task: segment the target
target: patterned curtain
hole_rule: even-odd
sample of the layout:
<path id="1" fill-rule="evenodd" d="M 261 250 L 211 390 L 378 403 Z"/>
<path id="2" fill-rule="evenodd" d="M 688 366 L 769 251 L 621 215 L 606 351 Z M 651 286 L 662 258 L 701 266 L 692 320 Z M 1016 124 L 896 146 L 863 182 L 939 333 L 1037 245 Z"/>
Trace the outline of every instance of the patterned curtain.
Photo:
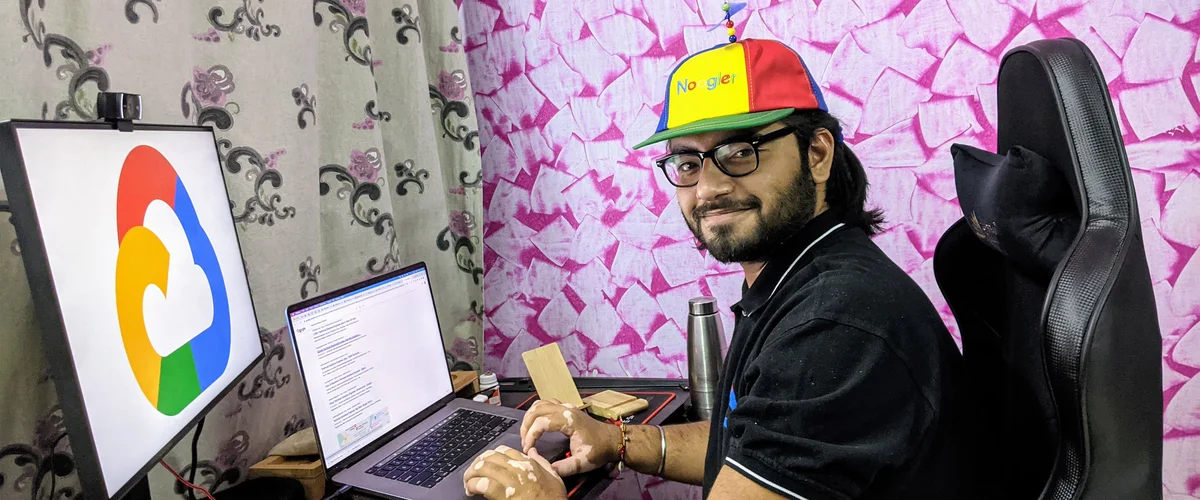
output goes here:
<path id="1" fill-rule="evenodd" d="M 199 447 L 197 483 L 216 490 L 245 480 L 249 468 L 280 440 L 312 424 L 284 322 L 283 309 L 289 304 L 419 260 L 429 265 L 450 365 L 479 367 L 482 342 L 482 279 L 480 159 L 476 121 L 455 4 L 440 0 L 316 0 L 309 2 L 273 0 L 119 1 L 21 0 L 0 11 L 0 119 L 94 120 L 96 92 L 107 90 L 142 94 L 145 122 L 214 126 L 258 316 L 265 360 L 209 413 Z M 7 214 L 0 214 L 0 449 L 0 499 L 71 498 L 79 495 L 70 444 L 50 380 L 17 242 Z M 159 466 L 150 475 L 155 498 L 179 498 L 184 490 Z M 191 465 L 188 435 L 165 460 L 186 476 Z"/>

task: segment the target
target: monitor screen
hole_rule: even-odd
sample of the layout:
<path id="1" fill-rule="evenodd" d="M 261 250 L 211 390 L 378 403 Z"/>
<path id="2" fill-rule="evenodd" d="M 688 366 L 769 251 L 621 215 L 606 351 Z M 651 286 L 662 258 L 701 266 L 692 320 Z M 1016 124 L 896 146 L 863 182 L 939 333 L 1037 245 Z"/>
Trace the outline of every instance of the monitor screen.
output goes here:
<path id="1" fill-rule="evenodd" d="M 197 127 L 120 132 L 99 125 L 14 127 L 27 181 L 27 195 L 13 196 L 14 221 L 23 221 L 22 249 L 38 253 L 29 275 L 36 299 L 45 288 L 37 280 L 50 281 L 54 299 L 38 299 L 44 325 L 61 325 L 64 342 L 48 331 L 59 375 L 74 375 L 59 381 L 60 399 L 82 413 L 82 422 L 68 422 L 85 491 L 104 490 L 110 498 L 133 483 L 263 355 L 257 325 L 220 161 L 211 131 Z M 6 181 L 17 179 L 18 166 L 6 163 Z M 92 443 L 86 443 L 75 430 L 88 432 Z"/>
<path id="2" fill-rule="evenodd" d="M 452 387 L 427 272 L 423 266 L 361 287 L 355 287 L 314 304 L 292 311 L 290 323 L 301 369 L 313 409 L 313 419 L 326 466 L 331 468 L 451 393 Z"/>

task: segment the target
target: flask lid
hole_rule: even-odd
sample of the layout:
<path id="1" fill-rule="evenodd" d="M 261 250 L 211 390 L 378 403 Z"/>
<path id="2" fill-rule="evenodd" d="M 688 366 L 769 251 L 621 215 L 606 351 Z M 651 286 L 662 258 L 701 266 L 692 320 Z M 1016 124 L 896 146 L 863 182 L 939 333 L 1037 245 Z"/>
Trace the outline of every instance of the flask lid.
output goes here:
<path id="1" fill-rule="evenodd" d="M 716 300 L 712 297 L 703 296 L 690 299 L 689 302 L 689 313 L 692 315 L 710 315 L 716 313 Z"/>

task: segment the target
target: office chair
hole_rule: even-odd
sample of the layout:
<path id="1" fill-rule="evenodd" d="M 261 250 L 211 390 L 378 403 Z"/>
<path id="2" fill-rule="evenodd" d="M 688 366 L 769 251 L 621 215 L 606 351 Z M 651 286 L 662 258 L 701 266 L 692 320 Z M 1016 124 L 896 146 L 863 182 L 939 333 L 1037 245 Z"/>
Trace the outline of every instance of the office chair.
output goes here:
<path id="1" fill-rule="evenodd" d="M 969 169 L 956 153 L 956 182 L 965 215 L 942 236 L 934 255 L 935 278 L 959 324 L 973 407 L 973 461 L 977 465 L 972 498 L 1071 500 L 1161 499 L 1162 437 L 1161 344 L 1151 280 L 1146 261 L 1134 185 L 1107 86 L 1091 51 L 1076 39 L 1039 40 L 1010 50 L 1002 59 L 998 80 L 998 150 L 1025 169 Z M 1040 175 L 1054 182 L 1023 182 Z M 1052 199 L 1035 200 L 1055 188 Z M 989 213 L 992 220 L 980 220 L 979 212 Z"/>

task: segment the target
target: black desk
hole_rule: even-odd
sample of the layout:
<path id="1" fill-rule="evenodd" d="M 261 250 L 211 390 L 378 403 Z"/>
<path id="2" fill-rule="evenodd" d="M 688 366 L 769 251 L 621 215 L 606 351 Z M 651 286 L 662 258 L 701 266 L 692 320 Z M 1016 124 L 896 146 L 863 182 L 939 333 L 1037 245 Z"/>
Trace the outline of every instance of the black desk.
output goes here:
<path id="1" fill-rule="evenodd" d="M 650 404 L 647 409 L 625 418 L 626 424 L 670 424 L 687 422 L 686 414 L 690 400 L 685 380 L 662 379 L 598 378 L 576 377 L 575 384 L 583 397 L 608 389 L 614 390 L 646 399 Z M 598 498 L 614 481 L 606 470 L 600 469 L 590 473 L 564 478 L 564 482 L 571 499 L 583 499 L 590 500 Z M 526 410 L 538 398 L 529 378 L 500 379 L 501 402 L 505 406 Z M 640 487 L 634 473 L 628 470 L 616 481 Z M 610 498 L 620 498 L 620 496 L 605 495 Z"/>

